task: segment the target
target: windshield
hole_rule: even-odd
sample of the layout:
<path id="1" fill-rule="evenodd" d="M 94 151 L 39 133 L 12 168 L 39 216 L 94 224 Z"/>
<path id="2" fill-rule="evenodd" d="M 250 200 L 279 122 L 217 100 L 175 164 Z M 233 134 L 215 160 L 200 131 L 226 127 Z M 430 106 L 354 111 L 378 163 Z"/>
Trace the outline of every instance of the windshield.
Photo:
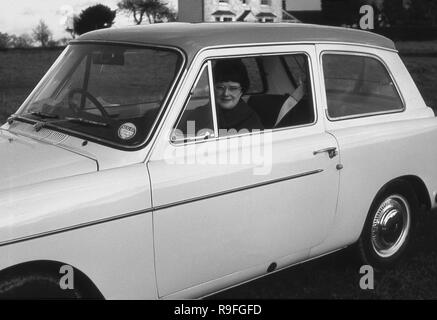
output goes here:
<path id="1" fill-rule="evenodd" d="M 52 127 L 56 127 L 97 139 L 123 146 L 136 146 L 144 142 L 152 128 L 166 96 L 177 75 L 181 65 L 182 57 L 178 52 L 164 49 L 119 45 L 75 44 L 69 46 L 63 56 L 25 102 L 16 115 L 37 121 L 41 124 Z"/>

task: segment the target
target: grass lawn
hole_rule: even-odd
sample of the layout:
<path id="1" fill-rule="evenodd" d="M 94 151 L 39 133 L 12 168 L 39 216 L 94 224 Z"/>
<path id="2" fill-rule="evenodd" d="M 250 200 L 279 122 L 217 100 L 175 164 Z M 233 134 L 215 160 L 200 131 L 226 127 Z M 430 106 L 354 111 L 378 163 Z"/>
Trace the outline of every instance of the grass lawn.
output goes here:
<path id="1" fill-rule="evenodd" d="M 424 215 L 417 225 L 410 250 L 402 261 L 396 266 L 390 270 L 375 272 L 374 285 L 374 290 L 361 290 L 359 283 L 362 276 L 359 272 L 361 266 L 352 247 L 313 261 L 284 270 L 264 278 L 226 291 L 210 297 L 208 299 L 366 299 L 370 300 L 377 299 L 437 299 L 437 232 L 437 212 L 432 212 Z"/>
<path id="2" fill-rule="evenodd" d="M 396 45 L 397 49 L 401 52 L 399 53 L 407 55 L 410 54 L 432 54 L 437 55 L 437 40 L 433 40 L 435 41 L 409 41 L 397 42 Z"/>
<path id="3" fill-rule="evenodd" d="M 359 268 L 352 257 L 351 250 L 347 249 L 323 258 L 279 272 L 268 277 L 224 292 L 211 297 L 211 299 L 244 298 L 265 298 L 270 299 L 279 298 L 284 299 L 295 298 L 299 299 L 310 298 L 345 299 L 437 299 L 437 232 L 437 212 L 433 215 L 426 214 L 418 225 L 411 252 L 402 263 L 390 271 L 380 272 L 375 275 L 375 289 L 366 291 L 360 289 L 359 284 L 360 277 Z M 47 51 L 33 50 L 31 51 L 0 51 L 0 122 L 4 122 L 8 115 L 12 114 L 20 105 L 52 64 L 61 51 L 57 50 Z M 405 56 L 403 59 L 428 105 L 437 108 L 437 54 L 433 57 Z M 433 42 L 419 43 L 412 42 L 396 44 L 401 52 L 417 54 L 421 53 L 437 52 L 437 41 Z"/>
<path id="4" fill-rule="evenodd" d="M 0 51 L 0 123 L 4 123 L 9 115 L 15 112 L 46 72 L 62 51 L 60 50 L 49 50 L 45 51 L 39 50 L 19 50 L 15 51 Z"/>
<path id="5" fill-rule="evenodd" d="M 437 52 L 435 57 L 404 57 L 402 58 L 407 68 L 410 72 L 424 99 L 428 106 L 432 107 L 433 109 L 437 109 Z"/>

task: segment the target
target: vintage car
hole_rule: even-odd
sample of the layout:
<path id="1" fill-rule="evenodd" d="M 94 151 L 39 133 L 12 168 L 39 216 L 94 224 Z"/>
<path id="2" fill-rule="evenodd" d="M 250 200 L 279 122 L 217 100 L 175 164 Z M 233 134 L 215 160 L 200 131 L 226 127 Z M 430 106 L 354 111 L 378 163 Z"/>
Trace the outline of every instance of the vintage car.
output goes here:
<path id="1" fill-rule="evenodd" d="M 437 120 L 432 109 L 426 105 L 391 40 L 373 33 L 349 29 L 299 24 L 212 23 L 208 24 L 170 23 L 157 25 L 101 30 L 88 33 L 71 42 L 20 108 L 0 129 L 0 296 L 4 298 L 38 297 L 53 298 L 162 299 L 199 298 L 308 260 L 354 245 L 365 263 L 379 269 L 397 262 L 408 247 L 414 221 L 422 211 L 436 207 L 437 181 L 437 151 L 432 147 L 437 139 Z M 218 105 L 219 94 L 228 102 L 235 97 L 260 123 L 258 128 L 233 130 L 222 125 L 223 107 Z M 242 65 L 249 81 L 245 87 L 231 79 L 218 81 L 215 68 L 224 61 Z M 228 121 L 243 115 L 237 112 Z"/>

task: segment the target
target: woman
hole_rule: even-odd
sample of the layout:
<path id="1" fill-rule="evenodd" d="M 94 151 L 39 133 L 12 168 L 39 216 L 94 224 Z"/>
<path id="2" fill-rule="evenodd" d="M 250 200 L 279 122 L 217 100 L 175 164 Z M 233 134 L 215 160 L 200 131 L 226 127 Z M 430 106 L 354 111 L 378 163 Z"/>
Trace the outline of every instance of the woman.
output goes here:
<path id="1" fill-rule="evenodd" d="M 245 129 L 251 131 L 256 129 L 260 130 L 264 129 L 262 124 L 256 112 L 247 105 L 245 101 L 241 99 L 242 95 L 246 92 L 249 86 L 249 78 L 246 68 L 240 59 L 219 60 L 214 66 L 215 100 L 216 104 L 219 129 L 234 129 L 238 131 Z"/>

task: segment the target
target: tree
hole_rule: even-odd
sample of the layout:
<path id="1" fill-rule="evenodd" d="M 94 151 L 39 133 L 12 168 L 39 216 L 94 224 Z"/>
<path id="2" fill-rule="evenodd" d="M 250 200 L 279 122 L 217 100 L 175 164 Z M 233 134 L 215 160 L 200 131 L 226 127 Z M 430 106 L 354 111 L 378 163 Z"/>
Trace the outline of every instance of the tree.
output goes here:
<path id="1" fill-rule="evenodd" d="M 10 35 L 6 33 L 1 33 L 0 31 L 0 49 L 2 49 L 9 48 L 11 44 L 11 37 Z"/>
<path id="2" fill-rule="evenodd" d="M 83 34 L 87 32 L 99 29 L 108 28 L 112 26 L 114 22 L 116 15 L 116 11 L 111 10 L 110 8 L 102 4 L 98 4 L 93 6 L 89 7 L 81 12 L 78 16 L 74 17 L 73 22 L 73 33 L 79 35 Z"/>
<path id="3" fill-rule="evenodd" d="M 25 33 L 17 37 L 18 36 L 13 35 L 12 38 L 12 47 L 17 48 L 27 48 L 32 47 L 33 41 L 32 37 L 30 35 Z"/>
<path id="4" fill-rule="evenodd" d="M 404 1 L 402 0 L 389 0 L 391 1 L 386 1 L 385 0 L 383 9 L 388 18 L 389 21 L 391 25 L 402 25 L 407 18 L 407 11 L 403 6 Z"/>
<path id="5" fill-rule="evenodd" d="M 40 20 L 39 24 L 33 29 L 33 38 L 36 42 L 40 42 L 40 43 L 42 47 L 47 47 L 48 43 L 52 38 L 52 33 L 49 29 L 48 27 L 43 20 Z"/>
<path id="6" fill-rule="evenodd" d="M 437 26 L 437 2 L 434 0 L 416 0 L 408 2 L 405 2 L 401 0 L 385 0 L 384 3 L 384 10 L 389 19 L 392 24 L 399 25 L 426 25 Z"/>
<path id="7" fill-rule="evenodd" d="M 69 43 L 71 39 L 70 39 L 66 37 L 62 38 L 58 40 L 58 45 L 61 46 L 67 46 Z"/>
<path id="8" fill-rule="evenodd" d="M 325 24 L 336 25 L 357 25 L 359 21 L 360 15 L 360 8 L 364 1 L 362 0 L 322 0 L 321 4 L 322 6 L 322 11 L 324 22 Z"/>
<path id="9" fill-rule="evenodd" d="M 435 0 L 416 0 L 411 2 L 411 7 L 409 10 L 411 11 L 412 19 L 414 24 L 424 24 L 433 26 L 437 26 L 437 4 Z"/>
<path id="10" fill-rule="evenodd" d="M 166 3 L 163 3 L 159 0 L 123 0 L 118 3 L 119 9 L 123 11 L 133 15 L 134 20 L 137 25 L 141 24 L 145 16 L 146 16 L 150 24 L 155 23 L 166 21 L 174 21 L 176 16 L 174 11 L 168 7 Z"/>

